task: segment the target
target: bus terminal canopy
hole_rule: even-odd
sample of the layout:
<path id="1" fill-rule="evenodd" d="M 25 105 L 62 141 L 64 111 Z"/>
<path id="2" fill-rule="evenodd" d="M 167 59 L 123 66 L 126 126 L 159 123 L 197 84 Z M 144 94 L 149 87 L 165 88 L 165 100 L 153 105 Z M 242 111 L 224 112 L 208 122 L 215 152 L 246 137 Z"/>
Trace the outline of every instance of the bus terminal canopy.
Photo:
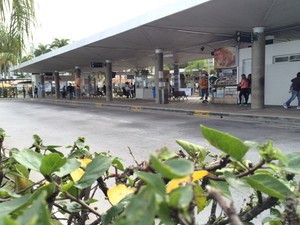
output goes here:
<path id="1" fill-rule="evenodd" d="M 104 68 L 91 68 L 91 62 L 100 62 L 104 64 L 106 60 L 111 60 L 113 71 L 121 71 L 127 69 L 143 68 L 155 65 L 155 49 L 161 49 L 164 55 L 164 64 L 171 64 L 212 57 L 212 52 L 219 48 L 237 45 L 236 36 L 236 31 L 253 32 L 254 27 L 264 27 L 265 36 L 274 36 L 274 43 L 300 39 L 300 0 L 186 0 L 157 10 L 151 13 L 126 22 L 82 40 L 63 47 L 23 63 L 13 68 L 12 71 L 33 73 L 60 72 L 71 72 L 78 66 L 84 73 L 104 71 Z M 244 48 L 252 43 L 239 43 Z"/>

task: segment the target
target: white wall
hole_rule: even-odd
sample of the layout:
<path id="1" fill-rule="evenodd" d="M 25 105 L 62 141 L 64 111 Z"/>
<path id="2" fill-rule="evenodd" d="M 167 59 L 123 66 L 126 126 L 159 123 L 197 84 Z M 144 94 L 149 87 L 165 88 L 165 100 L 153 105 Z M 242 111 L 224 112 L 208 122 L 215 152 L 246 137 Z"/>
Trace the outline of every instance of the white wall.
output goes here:
<path id="1" fill-rule="evenodd" d="M 294 54 L 300 54 L 300 40 L 294 41 L 268 45 L 266 47 L 266 56 L 265 61 L 266 65 L 265 70 L 265 105 L 280 105 L 287 100 L 291 95 L 288 93 L 292 78 L 296 77 L 296 75 L 300 70 L 300 62 L 286 62 L 273 64 L 273 56 L 278 56 Z M 239 60 L 238 79 L 240 79 L 240 75 L 245 72 L 247 76 L 248 68 L 244 68 L 243 63 L 246 60 L 251 60 L 251 48 L 247 48 L 245 49 L 240 49 L 239 54 Z M 294 100 L 291 105 L 296 106 L 297 104 L 297 100 Z"/>

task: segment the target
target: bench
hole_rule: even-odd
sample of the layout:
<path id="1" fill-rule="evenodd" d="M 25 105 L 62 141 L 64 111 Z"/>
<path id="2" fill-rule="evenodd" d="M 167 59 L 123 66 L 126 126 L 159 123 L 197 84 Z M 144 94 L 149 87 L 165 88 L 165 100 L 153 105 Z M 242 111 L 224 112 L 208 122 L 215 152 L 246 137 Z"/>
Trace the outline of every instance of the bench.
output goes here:
<path id="1" fill-rule="evenodd" d="M 188 96 L 186 95 L 185 91 L 173 91 L 175 92 L 171 93 L 172 94 L 168 96 L 171 98 L 176 99 L 180 100 L 180 99 L 184 100 L 184 99 L 188 100 Z"/>
<path id="2" fill-rule="evenodd" d="M 104 96 L 104 95 L 102 91 L 98 91 L 98 92 L 90 94 L 91 97 L 100 97 Z"/>

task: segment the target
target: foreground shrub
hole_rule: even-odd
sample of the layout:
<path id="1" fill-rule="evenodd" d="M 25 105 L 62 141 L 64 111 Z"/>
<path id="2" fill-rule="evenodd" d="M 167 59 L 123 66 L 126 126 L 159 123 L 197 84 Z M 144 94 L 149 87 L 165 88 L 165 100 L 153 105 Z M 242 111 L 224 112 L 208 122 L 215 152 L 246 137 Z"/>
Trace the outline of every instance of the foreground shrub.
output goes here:
<path id="1" fill-rule="evenodd" d="M 141 163 L 136 161 L 131 151 L 130 152 L 136 164 L 125 166 L 120 159 L 106 152 L 92 153 L 84 138 L 79 137 L 72 146 L 67 146 L 69 154 L 65 155 L 59 150 L 59 146 L 45 146 L 38 135 L 34 135 L 34 142 L 32 146 L 23 150 L 2 148 L 6 132 L 0 129 L 1 166 L 0 171 L 0 224 L 9 225 L 38 225 L 57 224 L 61 222 L 65 224 L 138 225 L 153 225 L 155 221 L 160 224 L 173 225 L 177 224 L 190 225 L 198 223 L 215 225 L 228 224 L 248 224 L 265 210 L 269 210 L 269 216 L 263 219 L 262 223 L 276 225 L 284 224 L 299 225 L 299 185 L 296 178 L 300 171 L 300 152 L 285 155 L 279 150 L 274 148 L 272 142 L 267 142 L 262 145 L 252 142 L 245 142 L 233 136 L 204 126 L 200 126 L 202 134 L 211 145 L 220 151 L 220 155 L 214 155 L 206 148 L 181 140 L 176 141 L 182 149 L 178 152 L 172 152 L 167 148 L 163 148 L 150 155 L 149 160 Z M 238 211 L 234 206 L 233 192 L 238 192 L 245 196 L 244 204 L 239 206 Z M 246 159 L 246 154 L 250 149 L 257 152 L 257 162 L 252 162 Z M 209 208 L 210 215 L 206 214 Z"/>

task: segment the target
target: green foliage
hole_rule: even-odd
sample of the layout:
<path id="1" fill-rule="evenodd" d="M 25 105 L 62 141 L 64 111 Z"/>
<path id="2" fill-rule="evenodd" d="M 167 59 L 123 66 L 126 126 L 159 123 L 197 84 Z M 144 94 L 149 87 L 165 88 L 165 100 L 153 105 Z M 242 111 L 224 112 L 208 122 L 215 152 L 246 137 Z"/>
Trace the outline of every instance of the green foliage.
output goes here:
<path id="1" fill-rule="evenodd" d="M 227 199 L 233 201 L 233 191 L 241 193 L 245 199 L 245 205 L 236 211 L 244 224 L 252 224 L 251 220 L 261 213 L 260 208 L 270 209 L 270 214 L 262 220 L 262 224 L 283 224 L 283 221 L 288 221 L 291 214 L 286 212 L 284 208 L 292 208 L 287 202 L 287 197 L 294 199 L 299 202 L 300 198 L 298 190 L 296 177 L 300 172 L 300 153 L 296 152 L 288 155 L 283 154 L 269 141 L 262 145 L 251 142 L 244 142 L 236 137 L 201 125 L 202 134 L 211 145 L 220 151 L 220 155 L 212 155 L 208 149 L 183 140 L 175 140 L 182 149 L 177 153 L 164 148 L 150 155 L 149 161 L 133 166 L 125 166 L 122 160 L 105 152 L 92 154 L 83 137 L 79 137 L 73 144 L 66 147 L 70 153 L 66 156 L 59 150 L 60 146 L 53 145 L 45 146 L 42 140 L 38 135 L 34 135 L 34 142 L 32 146 L 23 150 L 13 149 L 6 151 L 1 147 L 0 186 L 0 224 L 15 225 L 39 225 L 56 224 L 62 219 L 67 219 L 70 224 L 77 224 L 126 225 L 130 224 L 141 225 L 151 225 L 155 223 L 170 225 L 182 224 L 187 225 L 195 225 L 195 212 L 200 215 L 208 208 L 212 215 L 199 216 L 200 223 L 213 225 L 226 224 L 230 221 L 228 215 L 221 213 L 217 215 L 212 202 L 221 204 L 223 197 L 217 201 L 210 192 L 211 187 Z M 257 152 L 257 162 L 251 162 L 244 157 L 250 148 Z M 105 200 L 111 203 L 111 207 L 99 210 Z M 299 217 L 299 205 L 294 205 L 291 210 Z M 4 141 L 5 135 L 4 130 L 0 129 L 0 140 Z"/>

